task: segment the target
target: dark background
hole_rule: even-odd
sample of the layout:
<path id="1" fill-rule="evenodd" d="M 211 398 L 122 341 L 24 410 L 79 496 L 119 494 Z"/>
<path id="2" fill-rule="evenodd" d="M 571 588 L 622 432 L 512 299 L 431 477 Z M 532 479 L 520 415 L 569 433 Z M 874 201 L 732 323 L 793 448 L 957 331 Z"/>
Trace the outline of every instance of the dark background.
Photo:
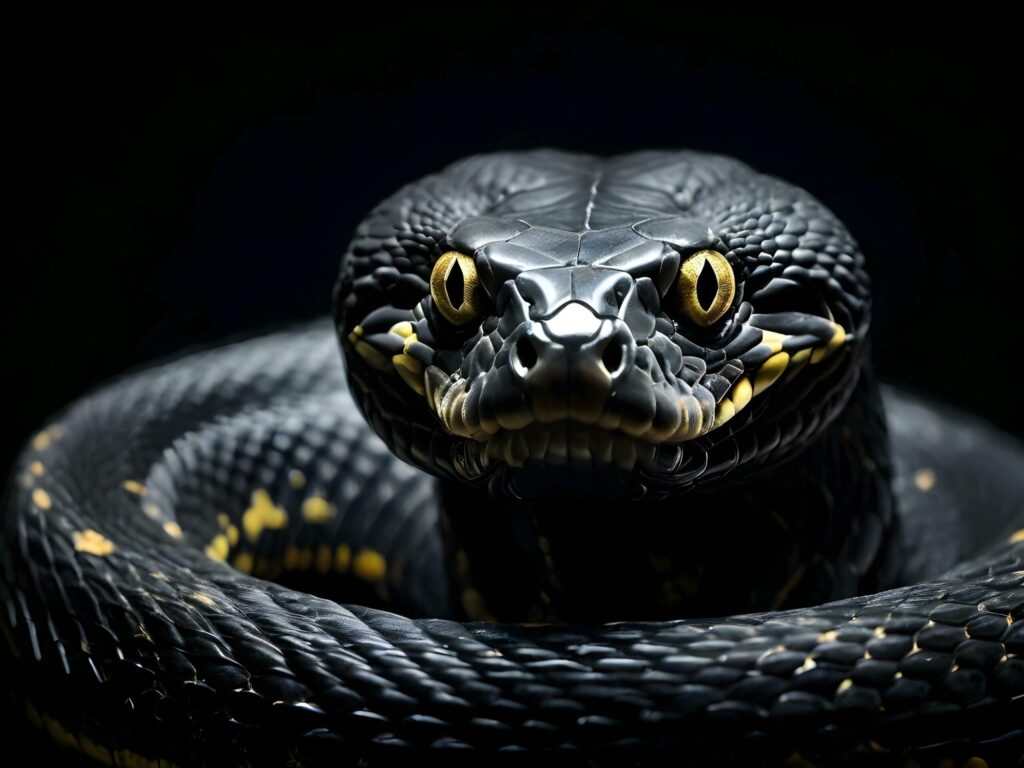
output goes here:
<path id="1" fill-rule="evenodd" d="M 4 422 L 0 466 L 7 467 L 25 438 L 53 411 L 104 378 L 187 345 L 325 313 L 339 257 L 356 222 L 376 201 L 401 184 L 471 152 L 544 145 L 607 153 L 650 147 L 687 146 L 732 154 L 811 190 L 846 221 L 866 252 L 875 283 L 874 339 L 882 373 L 983 415 L 1017 434 L 1024 434 L 1024 412 L 1014 369 L 1021 346 L 1020 125 L 1011 114 L 1020 101 L 1019 41 L 999 17 L 936 19 L 781 17 L 776 12 L 718 13 L 628 5 L 589 8 L 585 20 L 526 14 L 509 6 L 481 7 L 481 17 L 418 15 L 390 9 L 376 21 L 297 16 L 228 22 L 208 18 L 42 17 L 4 23 L 2 52 L 5 212 L 2 295 Z"/>
<path id="2" fill-rule="evenodd" d="M 469 153 L 544 144 L 603 153 L 657 146 L 686 146 L 728 153 L 810 189 L 846 222 L 866 252 L 875 282 L 874 334 L 880 370 L 1024 434 L 1024 410 L 1011 369 L 1021 349 L 1020 126 L 1009 112 L 1021 100 L 1017 46 L 996 17 L 903 26 L 888 18 L 783 18 L 773 12 L 731 14 L 597 7 L 584 21 L 543 15 L 521 18 L 498 6 L 479 17 L 389 14 L 371 22 L 299 16 L 251 21 L 65 18 L 59 27 L 42 19 L 6 28 L 3 99 L 9 222 L 4 229 L 4 380 L 8 389 L 2 459 L 6 467 L 23 440 L 47 415 L 97 382 L 151 358 L 239 332 L 325 313 L 339 257 L 358 218 L 393 188 Z"/>

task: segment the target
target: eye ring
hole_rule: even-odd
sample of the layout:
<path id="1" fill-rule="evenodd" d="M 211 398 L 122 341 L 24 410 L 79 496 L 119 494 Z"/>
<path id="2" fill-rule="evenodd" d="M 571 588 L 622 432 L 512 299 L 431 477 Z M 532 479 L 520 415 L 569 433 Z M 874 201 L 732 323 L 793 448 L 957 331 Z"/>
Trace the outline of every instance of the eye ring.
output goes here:
<path id="1" fill-rule="evenodd" d="M 702 250 L 688 256 L 681 266 L 676 288 L 676 294 L 680 311 L 687 320 L 701 327 L 708 327 L 720 319 L 732 305 L 736 292 L 736 282 L 733 270 L 727 259 L 719 252 L 712 250 Z"/>
<path id="2" fill-rule="evenodd" d="M 430 278 L 430 292 L 434 304 L 443 316 L 453 325 L 463 325 L 480 316 L 483 304 L 478 273 L 473 258 L 456 251 L 448 251 L 440 256 L 433 267 Z"/>

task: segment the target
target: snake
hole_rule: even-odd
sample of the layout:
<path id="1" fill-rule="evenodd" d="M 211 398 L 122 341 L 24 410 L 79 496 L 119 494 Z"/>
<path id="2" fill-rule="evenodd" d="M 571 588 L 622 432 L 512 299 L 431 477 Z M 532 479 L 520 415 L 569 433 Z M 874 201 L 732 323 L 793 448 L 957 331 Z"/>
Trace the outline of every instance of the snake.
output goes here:
<path id="1" fill-rule="evenodd" d="M 103 384 L 53 416 L 28 441 L 5 486 L 0 564 L 0 645 L 7 702 L 22 721 L 97 763 L 112 765 L 370 765 L 410 760 L 556 759 L 559 765 L 710 764 L 757 759 L 768 765 L 997 765 L 1024 753 L 1024 452 L 1015 440 L 974 416 L 877 381 L 870 355 L 871 284 L 858 245 L 841 221 L 810 193 L 729 157 L 685 150 L 650 150 L 608 157 L 547 149 L 474 155 L 399 189 L 363 218 L 341 260 L 331 316 L 183 353 Z M 950 363 L 936 372 L 976 386 L 950 350 Z"/>

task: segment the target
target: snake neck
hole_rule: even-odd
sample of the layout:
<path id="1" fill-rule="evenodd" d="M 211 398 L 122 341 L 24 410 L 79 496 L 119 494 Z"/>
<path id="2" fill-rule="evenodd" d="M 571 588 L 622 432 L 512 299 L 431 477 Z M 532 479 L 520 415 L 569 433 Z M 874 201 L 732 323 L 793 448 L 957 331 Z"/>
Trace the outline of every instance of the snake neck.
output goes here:
<path id="1" fill-rule="evenodd" d="M 492 498 L 461 485 L 449 484 L 443 488 L 446 542 L 454 567 L 452 578 L 458 600 L 469 618 L 509 621 L 553 621 L 650 620 L 798 607 L 847 597 L 894 583 L 891 554 L 896 540 L 888 442 L 877 384 L 865 370 L 844 409 L 829 428 L 800 454 L 736 481 L 655 502 L 594 498 L 575 501 L 526 502 Z"/>

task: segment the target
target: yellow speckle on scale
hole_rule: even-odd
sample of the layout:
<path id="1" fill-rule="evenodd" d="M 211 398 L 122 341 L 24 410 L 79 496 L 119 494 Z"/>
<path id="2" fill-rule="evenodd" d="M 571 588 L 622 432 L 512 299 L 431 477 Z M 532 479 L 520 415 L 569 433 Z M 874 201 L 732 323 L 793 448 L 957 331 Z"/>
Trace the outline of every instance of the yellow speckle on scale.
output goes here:
<path id="1" fill-rule="evenodd" d="M 1024 541 L 1024 527 L 1011 535 L 1010 540 L 1011 543 L 1016 543 Z"/>
<path id="2" fill-rule="evenodd" d="M 32 440 L 31 444 L 33 449 L 37 451 L 42 451 L 48 448 L 60 435 L 59 430 L 55 427 L 49 427 L 36 434 Z"/>
<path id="3" fill-rule="evenodd" d="M 142 508 L 145 514 L 150 518 L 154 520 L 157 520 L 162 517 L 162 512 L 158 505 L 152 502 L 146 502 Z"/>
<path id="4" fill-rule="evenodd" d="M 29 466 L 29 472 L 33 475 L 37 477 L 41 477 L 45 472 L 45 468 L 41 461 L 32 461 Z"/>
<path id="5" fill-rule="evenodd" d="M 784 352 L 780 352 L 773 355 L 765 361 L 757 372 L 753 386 L 753 394 L 756 396 L 769 387 L 784 373 L 789 363 L 790 357 L 788 353 Z"/>
<path id="6" fill-rule="evenodd" d="M 191 596 L 195 601 L 211 607 L 215 605 L 214 599 L 205 593 L 198 591 L 194 591 Z"/>
<path id="7" fill-rule="evenodd" d="M 351 548 L 346 543 L 338 546 L 335 552 L 334 566 L 337 571 L 344 572 L 348 570 L 351 559 Z"/>
<path id="8" fill-rule="evenodd" d="M 211 542 L 206 548 L 206 553 L 208 557 L 215 560 L 222 561 L 226 559 L 229 553 L 230 548 L 227 536 L 220 534 L 213 538 Z"/>
<path id="9" fill-rule="evenodd" d="M 237 570 L 243 573 L 251 573 L 254 565 L 253 556 L 247 552 L 241 552 L 233 559 L 233 567 Z"/>
<path id="10" fill-rule="evenodd" d="M 150 572 L 150 574 L 152 577 L 162 581 L 167 581 L 168 577 L 161 571 Z"/>
<path id="11" fill-rule="evenodd" d="M 288 519 L 288 515 L 281 507 L 275 506 L 267 490 L 259 489 L 252 494 L 251 505 L 242 515 L 242 528 L 247 538 L 251 541 L 256 542 L 264 529 L 280 529 L 286 526 Z"/>
<path id="12" fill-rule="evenodd" d="M 311 496 L 304 501 L 302 507 L 302 513 L 303 517 L 307 522 L 314 523 L 325 523 L 333 517 L 335 513 L 335 509 L 333 505 L 325 499 L 319 496 Z"/>
<path id="13" fill-rule="evenodd" d="M 377 581 L 384 577 L 386 573 L 386 562 L 384 557 L 377 551 L 369 548 L 363 548 L 356 555 L 353 562 L 353 570 L 357 577 L 366 581 Z"/>
<path id="14" fill-rule="evenodd" d="M 289 484 L 295 489 L 299 489 L 304 488 L 307 482 L 305 474 L 301 470 L 295 469 L 291 469 L 288 475 Z"/>
<path id="15" fill-rule="evenodd" d="M 331 567 L 333 556 L 332 549 L 326 545 L 321 545 L 318 549 L 316 555 L 315 567 L 318 572 L 324 574 L 328 573 Z"/>
<path id="16" fill-rule="evenodd" d="M 389 333 L 395 334 L 404 338 L 408 338 L 409 336 L 413 335 L 414 331 L 413 325 L 408 321 L 402 321 L 395 324 L 389 329 Z"/>
<path id="17" fill-rule="evenodd" d="M 83 531 L 74 531 L 72 535 L 75 550 L 81 552 L 98 556 L 106 556 L 115 551 L 115 545 L 111 541 L 101 534 L 93 529 L 87 529 Z"/>
<path id="18" fill-rule="evenodd" d="M 166 521 L 162 527 L 166 534 L 176 539 L 181 539 L 183 536 L 183 532 L 179 524 L 173 521 Z"/>
<path id="19" fill-rule="evenodd" d="M 146 486 L 135 480 L 130 479 L 125 481 L 121 484 L 123 488 L 130 493 L 138 495 L 144 495 L 148 492 Z"/>
<path id="20" fill-rule="evenodd" d="M 218 513 L 217 518 L 218 523 L 221 528 L 227 528 L 231 523 L 231 519 L 227 514 L 223 513 Z"/>
<path id="21" fill-rule="evenodd" d="M 846 690 L 850 688 L 854 685 L 852 679 L 846 678 L 839 685 L 837 689 L 837 693 L 841 693 Z"/>
<path id="22" fill-rule="evenodd" d="M 31 497 L 35 506 L 42 510 L 49 510 L 52 506 L 52 500 L 48 492 L 40 488 L 37 488 L 33 490 Z"/>
<path id="23" fill-rule="evenodd" d="M 914 482 L 916 487 L 923 492 L 928 492 L 933 488 L 936 482 L 936 474 L 931 468 L 922 468 L 917 471 L 914 476 Z"/>
<path id="24" fill-rule="evenodd" d="M 736 412 L 742 410 L 750 401 L 752 397 L 752 387 L 749 378 L 743 376 L 734 384 L 730 393 L 730 397 L 735 407 Z"/>
<path id="25" fill-rule="evenodd" d="M 225 529 L 225 533 L 231 547 L 237 545 L 239 538 L 239 531 L 236 525 L 229 525 Z"/>
<path id="26" fill-rule="evenodd" d="M 782 345 L 789 336 L 776 332 L 763 330 L 761 343 L 769 347 L 769 349 L 774 353 L 779 353 L 782 349 Z"/>

